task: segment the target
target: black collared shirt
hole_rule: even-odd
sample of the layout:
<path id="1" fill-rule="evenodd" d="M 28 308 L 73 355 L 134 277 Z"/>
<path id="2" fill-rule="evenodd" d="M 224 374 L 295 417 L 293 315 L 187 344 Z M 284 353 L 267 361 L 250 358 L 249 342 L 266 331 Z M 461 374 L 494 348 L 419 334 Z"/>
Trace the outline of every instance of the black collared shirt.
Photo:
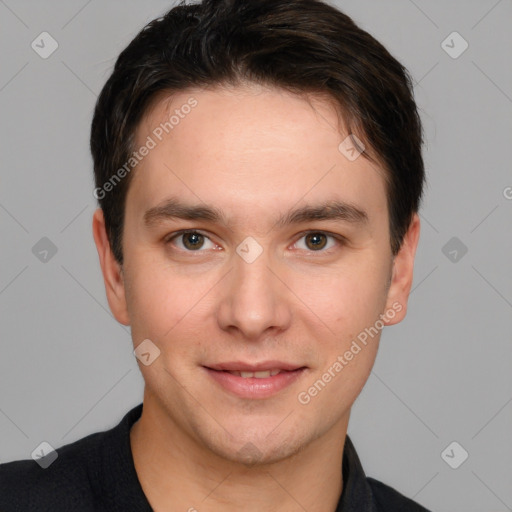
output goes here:
<path id="1" fill-rule="evenodd" d="M 117 426 L 109 430 L 95 433 L 57 449 L 57 457 L 45 470 L 33 459 L 21 460 L 0 464 L 0 512 L 153 512 L 142 489 L 135 470 L 130 443 L 130 428 L 141 416 L 143 404 L 141 403 L 129 411 Z M 335 512 L 430 512 L 381 482 L 366 477 L 352 442 L 347 434 L 344 449 L 342 470 L 344 482 L 342 494 Z"/>

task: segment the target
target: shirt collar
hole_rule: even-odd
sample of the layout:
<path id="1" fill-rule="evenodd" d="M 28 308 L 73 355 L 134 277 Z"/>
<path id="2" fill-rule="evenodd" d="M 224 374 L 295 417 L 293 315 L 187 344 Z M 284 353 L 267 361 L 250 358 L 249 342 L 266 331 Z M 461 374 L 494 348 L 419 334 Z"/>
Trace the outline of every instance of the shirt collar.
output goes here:
<path id="1" fill-rule="evenodd" d="M 343 455 L 342 469 L 343 479 L 343 490 L 337 507 L 335 512 L 378 512 L 374 502 L 373 495 L 371 488 L 367 481 L 366 476 L 354 446 L 348 435 L 346 434 Z"/>
<path id="2" fill-rule="evenodd" d="M 107 437 L 102 447 L 102 466 L 98 471 L 101 475 L 99 481 L 103 483 L 100 493 L 109 510 L 123 512 L 127 510 L 135 512 L 153 512 L 142 489 L 136 472 L 130 444 L 130 428 L 141 417 L 143 406 L 142 402 L 127 413 L 117 426 L 106 433 Z M 366 476 L 353 444 L 347 434 L 345 439 L 342 464 L 343 484 L 343 489 L 335 512 L 377 512 L 371 489 L 367 481 Z"/>

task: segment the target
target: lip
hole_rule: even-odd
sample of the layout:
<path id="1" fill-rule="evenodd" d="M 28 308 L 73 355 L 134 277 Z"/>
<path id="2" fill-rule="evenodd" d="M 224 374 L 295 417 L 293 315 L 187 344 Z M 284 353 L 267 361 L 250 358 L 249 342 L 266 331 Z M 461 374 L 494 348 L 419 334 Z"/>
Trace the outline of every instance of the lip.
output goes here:
<path id="1" fill-rule="evenodd" d="M 205 366 L 207 368 L 220 371 L 246 371 L 250 372 L 263 371 L 275 369 L 290 371 L 296 370 L 303 367 L 303 365 L 297 364 L 296 365 L 276 360 L 270 360 L 266 361 L 263 361 L 259 363 L 247 363 L 240 361 L 227 362 Z"/>
<path id="2" fill-rule="evenodd" d="M 306 367 L 278 361 L 264 361 L 264 362 L 253 364 L 238 362 L 229 362 L 203 367 L 213 381 L 219 385 L 226 391 L 238 397 L 248 399 L 259 399 L 270 398 L 291 385 L 302 376 L 307 369 Z M 229 373 L 229 371 L 246 371 L 251 372 L 271 370 L 272 369 L 278 369 L 282 371 L 276 375 L 265 378 L 248 377 L 244 378 L 240 376 Z"/>

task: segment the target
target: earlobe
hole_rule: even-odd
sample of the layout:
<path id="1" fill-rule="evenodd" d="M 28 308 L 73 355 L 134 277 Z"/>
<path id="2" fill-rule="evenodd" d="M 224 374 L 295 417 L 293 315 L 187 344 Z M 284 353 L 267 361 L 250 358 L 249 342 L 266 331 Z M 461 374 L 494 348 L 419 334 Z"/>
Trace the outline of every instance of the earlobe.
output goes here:
<path id="1" fill-rule="evenodd" d="M 390 325 L 397 324 L 405 318 L 407 310 L 407 304 L 413 280 L 414 261 L 420 233 L 420 220 L 418 214 L 414 214 L 413 218 L 405 235 L 402 245 L 393 262 L 391 281 L 388 292 L 386 304 L 385 312 L 393 312 L 393 314 L 386 314 L 384 319 L 385 325 Z"/>
<path id="2" fill-rule="evenodd" d="M 103 212 L 100 207 L 94 212 L 92 225 L 93 235 L 97 249 L 103 276 L 107 298 L 111 310 L 116 320 L 125 325 L 130 325 L 129 315 L 127 309 L 123 272 L 121 267 L 115 259 L 111 249 L 106 230 Z"/>

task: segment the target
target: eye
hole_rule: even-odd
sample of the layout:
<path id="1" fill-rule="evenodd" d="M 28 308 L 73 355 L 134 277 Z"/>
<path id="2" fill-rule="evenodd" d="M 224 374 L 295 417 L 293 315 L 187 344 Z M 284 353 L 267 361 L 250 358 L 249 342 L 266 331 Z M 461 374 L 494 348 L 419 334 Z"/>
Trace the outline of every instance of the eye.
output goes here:
<path id="1" fill-rule="evenodd" d="M 311 251 L 319 252 L 326 248 L 325 252 L 330 249 L 336 245 L 336 237 L 327 233 L 323 232 L 308 232 L 303 235 L 294 245 L 300 245 L 300 241 L 304 240 L 303 246 L 299 248 Z M 329 239 L 334 240 L 329 246 Z M 337 243 L 341 243 L 338 237 Z"/>
<path id="2" fill-rule="evenodd" d="M 183 230 L 172 235 L 166 239 L 166 243 L 170 243 L 176 240 L 175 244 L 179 249 L 190 252 L 200 252 L 200 249 L 213 249 L 217 247 L 206 235 L 194 230 Z"/>

